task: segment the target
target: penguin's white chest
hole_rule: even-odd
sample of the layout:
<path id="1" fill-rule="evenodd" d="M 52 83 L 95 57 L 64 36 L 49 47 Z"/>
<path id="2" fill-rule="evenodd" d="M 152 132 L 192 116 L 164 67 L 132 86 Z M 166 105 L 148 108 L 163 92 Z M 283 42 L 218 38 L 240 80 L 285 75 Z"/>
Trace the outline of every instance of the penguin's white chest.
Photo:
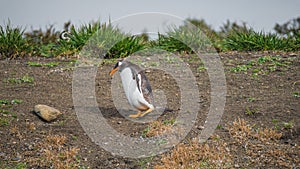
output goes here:
<path id="1" fill-rule="evenodd" d="M 148 104 L 146 100 L 144 98 L 142 92 L 139 91 L 136 80 L 133 76 L 132 72 L 131 72 L 130 68 L 124 68 L 120 73 L 121 78 L 125 94 L 128 100 L 129 104 L 135 108 L 140 109 L 147 109 L 148 106 L 147 105 Z"/>

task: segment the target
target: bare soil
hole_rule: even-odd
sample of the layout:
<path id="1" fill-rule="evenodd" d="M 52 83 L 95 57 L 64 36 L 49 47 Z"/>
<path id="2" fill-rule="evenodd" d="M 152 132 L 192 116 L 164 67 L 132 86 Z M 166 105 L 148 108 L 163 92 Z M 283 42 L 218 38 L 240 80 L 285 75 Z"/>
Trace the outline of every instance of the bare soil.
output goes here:
<path id="1" fill-rule="evenodd" d="M 72 68 L 71 59 L 65 59 L 33 57 L 0 61 L 0 100 L 22 100 L 20 104 L 0 105 L 1 109 L 10 112 L 6 114 L 0 112 L 0 117 L 8 122 L 0 125 L 0 168 L 13 168 L 24 162 L 28 168 L 41 168 L 36 164 L 28 162 L 31 157 L 39 158 L 40 152 L 37 146 L 48 134 L 65 135 L 67 139 L 64 147 L 79 147 L 78 158 L 82 166 L 93 168 L 151 168 L 160 163 L 160 155 L 151 158 L 141 159 L 131 159 L 113 155 L 94 143 L 84 131 L 77 118 L 72 99 Z M 238 118 L 242 118 L 257 128 L 274 128 L 283 134 L 279 143 L 295 150 L 296 154 L 290 154 L 291 158 L 300 158 L 300 112 L 299 108 L 300 76 L 300 53 L 283 53 L 269 52 L 259 53 L 255 52 L 249 53 L 230 52 L 219 54 L 224 66 L 227 84 L 227 93 L 225 110 L 220 123 L 214 134 L 218 135 L 228 143 L 234 142 L 225 127 Z M 126 119 L 118 112 L 113 103 L 111 93 L 111 78 L 108 74 L 115 63 L 103 63 L 98 69 L 96 80 L 96 92 L 100 110 L 111 126 L 121 133 L 135 137 L 141 136 L 149 124 L 136 123 Z M 184 141 L 197 137 L 201 132 L 210 104 L 210 82 L 206 71 L 198 68 L 202 62 L 190 56 L 183 56 L 184 60 L 189 64 L 198 83 L 200 98 L 200 110 L 196 123 Z M 159 89 L 165 92 L 167 100 L 166 108 L 159 120 L 175 118 L 180 108 L 180 99 L 179 90 L 174 79 L 163 71 L 150 70 L 147 74 L 153 89 Z M 56 108 L 65 114 L 52 123 L 47 123 L 36 116 L 32 111 L 36 104 L 45 104 Z M 237 65 L 246 65 L 252 60 L 256 61 L 260 56 L 280 56 L 280 63 L 286 62 L 286 66 L 278 66 L 272 70 L 270 63 L 253 66 L 247 70 L 234 72 L 232 68 L 236 68 Z M 237 150 L 233 152 L 235 158 L 236 168 L 246 168 L 249 163 L 245 158 L 245 152 L 242 147 L 237 146 Z M 28 61 L 41 63 L 60 62 L 58 66 L 51 67 L 47 66 L 38 67 L 28 65 Z M 34 78 L 33 82 L 10 82 L 6 79 L 22 77 L 26 75 Z M 282 167 L 271 164 L 258 164 L 247 168 L 280 168 Z M 300 168 L 300 164 L 293 164 L 290 168 Z M 256 68 L 259 69 L 257 77 L 253 75 Z"/>

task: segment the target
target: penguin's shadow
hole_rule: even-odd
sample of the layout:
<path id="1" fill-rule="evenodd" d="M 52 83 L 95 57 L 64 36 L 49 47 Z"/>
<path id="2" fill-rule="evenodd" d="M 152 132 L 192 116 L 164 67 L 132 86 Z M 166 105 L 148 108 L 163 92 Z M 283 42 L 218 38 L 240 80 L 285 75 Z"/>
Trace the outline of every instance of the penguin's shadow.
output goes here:
<path id="1" fill-rule="evenodd" d="M 118 109 L 111 107 L 99 107 L 100 110 L 104 118 L 109 119 L 122 118 L 135 122 L 141 123 L 145 123 L 153 121 L 160 117 L 162 115 L 163 115 L 168 112 L 169 112 L 173 111 L 167 108 L 164 109 L 159 111 L 155 110 L 142 117 L 134 118 L 130 118 L 129 116 L 138 112 L 132 109 Z"/>

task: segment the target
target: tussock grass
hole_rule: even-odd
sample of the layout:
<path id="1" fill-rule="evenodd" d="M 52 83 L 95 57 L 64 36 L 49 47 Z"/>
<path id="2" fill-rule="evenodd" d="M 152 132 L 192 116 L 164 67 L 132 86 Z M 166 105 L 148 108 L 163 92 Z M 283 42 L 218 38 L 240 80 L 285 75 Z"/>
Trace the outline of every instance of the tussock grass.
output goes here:
<path id="1" fill-rule="evenodd" d="M 82 51 L 83 46 L 89 52 L 84 54 L 91 57 L 116 58 L 120 58 L 125 57 L 135 52 L 148 48 L 156 48 L 166 50 L 170 52 L 190 53 L 199 52 L 230 51 L 234 50 L 241 51 L 263 51 L 267 50 L 288 51 L 299 51 L 300 47 L 300 36 L 299 27 L 300 19 L 298 18 L 283 25 L 275 25 L 275 33 L 256 32 L 244 23 L 241 25 L 228 21 L 221 27 L 221 31 L 215 31 L 203 20 L 191 19 L 187 19 L 184 25 L 177 27 L 170 25 L 168 32 L 163 35 L 158 33 L 158 39 L 154 40 L 149 40 L 148 34 L 134 35 L 124 32 L 108 23 L 93 22 L 76 28 L 68 21 L 65 25 L 65 31 L 69 32 L 69 40 L 60 40 L 59 37 L 60 32 L 56 31 L 52 25 L 46 28 L 46 30 L 39 29 L 24 33 L 25 29 L 14 27 L 9 23 L 5 26 L 0 26 L 0 59 L 9 58 L 14 58 L 26 56 L 41 56 L 46 57 L 71 56 Z"/>
<path id="2" fill-rule="evenodd" d="M 223 39 L 222 44 L 222 50 L 227 51 L 227 50 L 248 51 L 259 51 L 276 50 L 291 51 L 300 49 L 300 44 L 294 39 L 284 38 L 272 33 L 257 32 L 251 29 L 250 29 L 245 32 L 235 31 L 229 34 L 227 37 Z"/>
<path id="3" fill-rule="evenodd" d="M 163 35 L 159 34 L 156 46 L 161 49 L 166 50 L 170 52 L 181 52 L 185 53 L 204 52 L 209 52 L 214 50 L 214 47 L 212 42 L 211 41 L 202 30 L 202 29 L 195 26 L 191 24 L 188 23 L 185 25 L 177 28 L 177 27 L 170 28 L 166 35 Z"/>
<path id="4" fill-rule="evenodd" d="M 109 23 L 107 24 L 105 23 L 101 24 L 100 22 L 97 22 L 86 25 L 84 25 L 78 29 L 72 26 L 70 32 L 70 40 L 68 41 L 60 40 L 58 50 L 56 51 L 57 55 L 64 54 L 73 54 L 80 51 L 83 47 L 85 47 L 84 51 L 91 51 L 91 53 L 84 53 L 85 55 L 96 58 L 98 57 L 107 58 L 116 58 L 125 57 L 137 51 L 144 49 L 144 45 L 145 46 L 143 37 L 133 36 L 126 34 L 122 32 L 118 28 L 114 27 Z"/>
<path id="5" fill-rule="evenodd" d="M 26 39 L 23 37 L 24 33 L 25 30 L 21 28 L 17 27 L 12 27 L 12 26 L 9 21 L 6 26 L 0 26 L 0 59 L 8 58 L 10 59 L 24 56 L 31 53 L 32 49 L 32 47 L 27 43 L 27 39 Z"/>

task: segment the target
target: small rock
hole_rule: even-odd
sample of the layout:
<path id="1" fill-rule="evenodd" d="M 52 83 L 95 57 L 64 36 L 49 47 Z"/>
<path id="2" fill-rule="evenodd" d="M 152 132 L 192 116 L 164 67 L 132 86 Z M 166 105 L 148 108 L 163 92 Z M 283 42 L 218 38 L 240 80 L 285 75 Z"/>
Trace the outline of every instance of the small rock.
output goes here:
<path id="1" fill-rule="evenodd" d="M 10 160 L 14 161 L 20 161 L 21 160 L 20 157 L 15 157 Z"/>
<path id="2" fill-rule="evenodd" d="M 6 154 L 2 152 L 0 152 L 0 158 L 3 159 L 6 157 Z"/>
<path id="3" fill-rule="evenodd" d="M 34 111 L 37 115 L 43 119 L 48 122 L 50 122 L 56 119 L 61 115 L 63 114 L 58 110 L 52 107 L 45 105 L 39 105 L 41 104 L 34 106 Z"/>
<path id="4" fill-rule="evenodd" d="M 197 126 L 197 129 L 202 130 L 204 129 L 204 126 Z"/>

